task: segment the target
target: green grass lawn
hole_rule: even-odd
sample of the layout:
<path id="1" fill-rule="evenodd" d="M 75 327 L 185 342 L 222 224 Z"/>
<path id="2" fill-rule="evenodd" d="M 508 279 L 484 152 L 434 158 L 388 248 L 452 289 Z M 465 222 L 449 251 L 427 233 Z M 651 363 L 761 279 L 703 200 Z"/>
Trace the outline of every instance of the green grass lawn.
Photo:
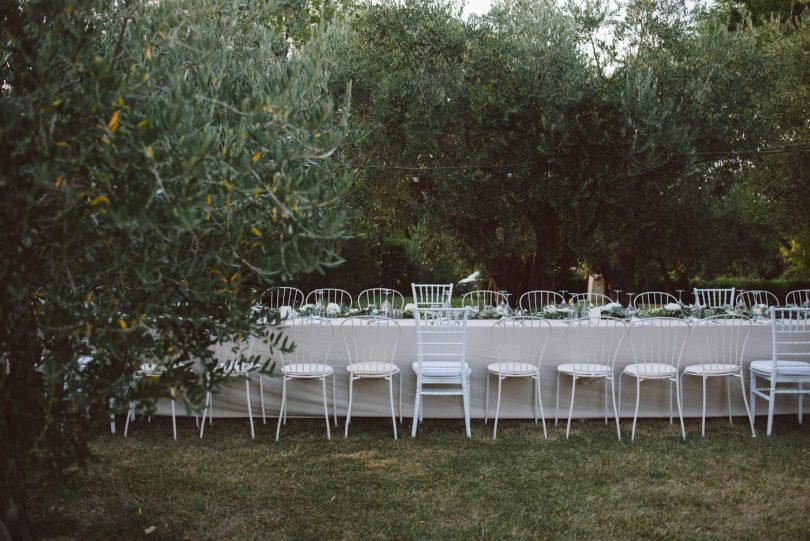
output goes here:
<path id="1" fill-rule="evenodd" d="M 193 420 L 181 419 L 178 442 L 172 441 L 169 418 L 137 423 L 128 439 L 99 434 L 92 447 L 107 463 L 103 470 L 85 473 L 78 493 L 70 500 L 48 494 L 37 499 L 34 517 L 40 537 L 66 539 L 390 539 L 549 538 L 616 539 L 649 538 L 793 539 L 810 537 L 810 420 L 802 427 L 792 415 L 775 418 L 775 436 L 752 439 L 745 420 L 736 418 L 733 427 L 719 418 L 708 422 L 706 439 L 699 437 L 699 420 L 688 420 L 689 440 L 681 442 L 676 427 L 663 420 L 642 420 L 636 442 L 615 440 L 615 427 L 593 420 L 576 422 L 566 442 L 563 425 L 550 429 L 548 441 L 531 421 L 501 421 L 498 441 L 491 440 L 491 427 L 474 420 L 472 442 L 463 437 L 463 421 L 426 419 L 415 439 L 392 440 L 389 420 L 355 419 L 348 441 L 342 438 L 342 425 L 331 442 L 326 440 L 322 420 L 290 419 L 279 443 L 274 442 L 274 423 L 257 426 L 257 440 L 250 441 L 247 420 L 216 420 L 201 442 L 195 435 Z"/>

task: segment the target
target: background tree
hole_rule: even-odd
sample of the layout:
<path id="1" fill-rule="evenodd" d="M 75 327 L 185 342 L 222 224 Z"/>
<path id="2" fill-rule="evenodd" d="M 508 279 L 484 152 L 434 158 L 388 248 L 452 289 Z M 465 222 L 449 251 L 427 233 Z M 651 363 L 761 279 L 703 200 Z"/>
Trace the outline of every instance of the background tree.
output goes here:
<path id="1" fill-rule="evenodd" d="M 132 399 L 149 408 L 172 387 L 191 404 L 199 407 L 207 389 L 216 389 L 224 379 L 210 346 L 252 334 L 280 346 L 276 316 L 255 305 L 263 288 L 336 262 L 336 243 L 342 232 L 343 213 L 339 202 L 352 178 L 329 158 L 341 140 L 346 126 L 334 120 L 322 63 L 324 25 L 308 26 L 310 38 L 297 42 L 288 38 L 290 13 L 268 2 L 118 3 L 88 2 L 14 2 L 2 10 L 3 61 L 0 65 L 0 186 L 2 266 L 0 409 L 0 538 L 31 538 L 25 505 L 31 483 L 62 482 L 67 467 L 89 461 L 88 434 L 108 423 L 110 398 L 121 412 Z M 137 368 L 146 360 L 158 361 L 167 369 L 159 381 L 132 383 Z M 80 354 L 93 356 L 84 368 L 76 362 Z M 268 359 L 250 359 L 258 369 L 267 367 Z"/>

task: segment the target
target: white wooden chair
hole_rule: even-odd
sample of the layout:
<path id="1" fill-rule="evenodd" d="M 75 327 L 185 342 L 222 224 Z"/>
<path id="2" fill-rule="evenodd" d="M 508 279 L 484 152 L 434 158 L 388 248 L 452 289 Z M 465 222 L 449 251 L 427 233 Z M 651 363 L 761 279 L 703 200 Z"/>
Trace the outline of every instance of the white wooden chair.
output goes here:
<path id="1" fill-rule="evenodd" d="M 725 314 L 701 319 L 693 329 L 691 338 L 698 346 L 698 363 L 685 366 L 681 378 L 680 392 L 683 394 L 685 376 L 699 377 L 702 381 L 702 403 L 701 436 L 705 436 L 707 379 L 719 377 L 724 378 L 728 404 L 729 422 L 732 423 L 731 407 L 730 378 L 738 378 L 749 421 L 751 426 L 752 436 L 756 436 L 753 418 L 748 404 L 743 373 L 743 356 L 752 325 L 750 320 L 744 316 Z"/>
<path id="2" fill-rule="evenodd" d="M 452 302 L 453 284 L 418 284 L 412 283 L 413 302 L 417 308 L 450 307 Z"/>
<path id="3" fill-rule="evenodd" d="M 758 306 L 765 306 L 770 307 L 779 305 L 778 298 L 771 292 L 763 290 L 748 290 L 739 293 L 736 298 L 735 306 L 753 307 Z"/>
<path id="4" fill-rule="evenodd" d="M 545 290 L 533 290 L 522 294 L 519 299 L 518 304 L 520 309 L 533 313 L 542 311 L 545 306 L 550 305 L 558 306 L 564 302 L 564 297 L 557 292 Z"/>
<path id="5" fill-rule="evenodd" d="M 496 376 L 498 380 L 498 392 L 493 430 L 493 439 L 496 439 L 503 383 L 507 378 L 530 378 L 534 385 L 534 419 L 536 424 L 538 420 L 538 405 L 543 427 L 544 435 L 547 439 L 547 430 L 542 401 L 540 381 L 540 366 L 552 329 L 551 322 L 540 317 L 523 317 L 502 318 L 495 322 L 490 331 L 490 338 L 497 357 L 497 362 L 488 365 L 486 390 L 485 423 L 488 423 L 490 386 L 490 376 Z"/>
<path id="6" fill-rule="evenodd" d="M 596 307 L 604 306 L 613 302 L 611 298 L 606 295 L 597 293 L 578 293 L 571 296 L 570 304 L 577 306 L 581 305 L 586 306 L 592 305 Z"/>
<path id="7" fill-rule="evenodd" d="M 626 334 L 627 326 L 622 319 L 604 317 L 602 318 L 583 318 L 570 321 L 565 331 L 565 338 L 571 362 L 557 365 L 555 427 L 558 423 L 559 409 L 560 375 L 564 375 L 572 377 L 571 394 L 566 432 L 566 438 L 569 437 L 577 384 L 578 381 L 604 380 L 605 422 L 608 423 L 608 386 L 610 390 L 618 440 L 622 439 L 616 401 L 614 370 L 617 353 Z"/>
<path id="8" fill-rule="evenodd" d="M 773 417 L 776 395 L 794 395 L 798 397 L 798 419 L 801 424 L 803 420 L 803 397 L 810 394 L 810 387 L 805 388 L 803 384 L 810 384 L 810 319 L 810 310 L 799 308 L 771 308 L 772 354 L 771 359 L 752 361 L 749 368 L 751 410 L 752 418 L 756 412 L 756 398 L 760 397 L 768 402 L 767 436 L 772 435 Z M 757 387 L 757 378 L 765 379 L 768 385 L 763 387 Z M 784 386 L 783 384 L 796 384 L 796 386 Z"/>
<path id="9" fill-rule="evenodd" d="M 284 333 L 294 345 L 294 350 L 286 352 L 281 351 L 282 398 L 276 433 L 276 441 L 278 441 L 282 423 L 286 425 L 288 409 L 288 383 L 293 380 L 319 380 L 322 385 L 324 412 L 326 426 L 327 438 L 331 439 L 330 425 L 326 389 L 326 379 L 332 377 L 332 390 L 334 422 L 337 427 L 334 368 L 327 364 L 333 335 L 333 327 L 328 319 L 316 317 L 297 317 L 286 320 L 284 327 Z M 326 339 L 326 347 L 318 347 L 318 338 Z M 314 337 L 315 331 L 323 331 L 327 336 Z"/>
<path id="10" fill-rule="evenodd" d="M 351 295 L 347 290 L 332 288 L 320 288 L 312 291 L 308 294 L 305 300 L 306 304 L 317 304 L 321 302 L 325 304 L 334 303 L 341 307 L 351 307 L 353 304 L 353 300 Z"/>
<path id="11" fill-rule="evenodd" d="M 245 391 L 247 408 L 251 434 L 251 438 L 255 440 L 255 431 L 250 394 L 250 375 L 257 371 L 255 365 L 248 361 L 243 361 L 238 358 L 220 359 L 218 362 L 218 369 L 222 369 L 228 378 L 244 378 L 245 382 Z M 206 401 L 200 425 L 200 433 L 199 438 L 203 438 L 205 425 L 207 416 L 209 424 L 213 424 L 213 394 L 209 391 L 206 396 Z M 248 339 L 238 346 L 248 359 L 252 353 L 252 340 Z M 264 412 L 264 398 L 262 392 L 262 409 Z"/>
<path id="12" fill-rule="evenodd" d="M 710 308 L 730 308 L 734 306 L 735 298 L 735 288 L 694 288 L 693 292 L 695 300 L 695 305 L 699 307 Z"/>
<path id="13" fill-rule="evenodd" d="M 787 294 L 785 304 L 789 307 L 793 307 L 810 308 L 810 289 L 792 290 Z"/>
<path id="14" fill-rule="evenodd" d="M 508 298 L 502 293 L 491 290 L 474 290 L 463 295 L 461 301 L 463 307 L 475 308 L 479 311 L 489 308 L 495 308 L 503 303 L 508 305 Z"/>
<path id="15" fill-rule="evenodd" d="M 381 313 L 389 313 L 395 310 L 402 310 L 405 304 L 404 297 L 399 291 L 388 288 L 371 288 L 362 291 L 357 297 L 356 302 L 358 308 L 363 309 L 370 308 L 380 310 Z M 388 306 L 386 310 L 386 302 Z"/>
<path id="16" fill-rule="evenodd" d="M 262 296 L 262 302 L 271 308 L 279 309 L 283 306 L 287 306 L 295 308 L 299 307 L 303 304 L 305 299 L 302 291 L 293 287 L 274 287 L 265 291 Z"/>
<path id="17" fill-rule="evenodd" d="M 682 319 L 662 317 L 642 319 L 632 322 L 628 329 L 628 339 L 631 345 L 634 361 L 626 366 L 619 378 L 619 401 L 621 405 L 622 376 L 626 375 L 635 380 L 636 386 L 636 401 L 630 440 L 634 440 L 640 400 L 641 381 L 649 380 L 669 382 L 670 422 L 673 423 L 672 408 L 673 384 L 675 388 L 675 394 L 681 427 L 682 438 L 686 438 L 680 390 L 679 367 L 684 348 L 691 331 L 689 323 Z"/>
<path id="18" fill-rule="evenodd" d="M 354 382 L 363 379 L 382 379 L 388 382 L 394 439 L 397 439 L 397 424 L 394 404 L 393 381 L 395 375 L 399 375 L 399 401 L 400 423 L 402 422 L 402 380 L 399 368 L 394 361 L 401 333 L 400 326 L 395 320 L 377 316 L 363 316 L 349 318 L 343 321 L 340 328 L 348 356 L 348 364 L 345 368 L 349 374 L 349 396 L 344 437 L 348 437 L 354 394 Z"/>
<path id="19" fill-rule="evenodd" d="M 653 291 L 649 291 L 640 293 L 634 296 L 632 305 L 635 310 L 648 310 L 659 309 L 668 304 L 678 304 L 677 298 L 670 294 L 665 292 Z"/>
<path id="20" fill-rule="evenodd" d="M 471 438 L 470 417 L 470 386 L 469 379 L 471 370 L 466 360 L 466 335 L 469 309 L 437 308 L 417 308 L 414 312 L 417 342 L 417 360 L 411 365 L 417 377 L 413 416 L 412 437 L 416 436 L 418 422 L 422 419 L 422 402 L 424 396 L 462 396 L 467 438 Z"/>

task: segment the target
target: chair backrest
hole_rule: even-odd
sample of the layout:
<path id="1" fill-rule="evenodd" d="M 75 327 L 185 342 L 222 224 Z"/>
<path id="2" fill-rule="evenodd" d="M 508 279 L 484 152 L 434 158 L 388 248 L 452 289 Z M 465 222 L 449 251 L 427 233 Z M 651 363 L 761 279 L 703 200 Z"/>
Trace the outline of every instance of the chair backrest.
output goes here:
<path id="1" fill-rule="evenodd" d="M 778 306 L 779 304 L 778 298 L 772 293 L 764 290 L 747 290 L 749 291 L 740 292 L 737 296 L 735 306 L 753 307 L 758 305 L 771 306 Z"/>
<path id="2" fill-rule="evenodd" d="M 342 289 L 328 288 L 320 288 L 312 291 L 306 296 L 306 304 L 316 304 L 320 301 L 326 304 L 333 303 L 338 305 L 341 307 L 351 307 L 353 303 L 352 296 L 346 291 Z"/>
<path id="3" fill-rule="evenodd" d="M 520 370 L 520 365 L 527 363 L 533 365 L 538 371 L 542 360 L 543 356 L 552 331 L 551 321 L 538 317 L 524 316 L 501 318 L 493 324 L 490 330 L 490 338 L 498 360 L 504 370 Z"/>
<path id="4" fill-rule="evenodd" d="M 393 310 L 402 310 L 405 304 L 404 297 L 401 293 L 396 290 L 388 288 L 371 288 L 363 291 L 357 296 L 357 307 L 361 309 L 370 308 L 379 310 L 382 312 L 389 312 Z M 387 301 L 389 308 L 386 310 L 384 305 Z"/>
<path id="5" fill-rule="evenodd" d="M 292 347 L 291 351 L 280 350 L 281 361 L 283 366 L 294 364 L 303 364 L 305 371 L 313 372 L 317 370 L 316 365 L 325 365 L 330 351 L 334 330 L 330 321 L 325 318 L 308 316 L 290 318 L 285 321 L 283 332 L 288 342 Z M 317 336 L 323 332 L 326 336 Z"/>
<path id="6" fill-rule="evenodd" d="M 692 330 L 691 340 L 697 345 L 699 363 L 707 366 L 708 370 L 719 370 L 724 366 L 733 365 L 740 367 L 742 363 L 743 355 L 752 326 L 751 322 L 746 316 L 731 314 L 722 314 L 701 319 Z"/>
<path id="7" fill-rule="evenodd" d="M 789 360 L 810 361 L 810 309 L 804 308 L 777 308 L 770 308 L 772 335 L 772 359 L 774 364 L 773 373 L 777 374 L 778 369 L 777 362 Z"/>
<path id="8" fill-rule="evenodd" d="M 274 287 L 265 291 L 262 296 L 262 303 L 272 308 L 278 309 L 282 306 L 298 307 L 304 304 L 305 297 L 302 291 L 293 287 Z"/>
<path id="9" fill-rule="evenodd" d="M 417 308 L 450 307 L 452 301 L 453 283 L 445 284 L 418 284 L 412 283 L 412 288 L 414 303 Z"/>
<path id="10" fill-rule="evenodd" d="M 672 295 L 666 292 L 652 291 L 639 293 L 633 297 L 633 308 L 637 310 L 648 310 L 659 309 L 668 304 L 673 303 L 678 304 L 678 300 Z"/>
<path id="11" fill-rule="evenodd" d="M 499 292 L 490 290 L 474 290 L 463 295 L 461 301 L 463 307 L 475 307 L 480 311 L 487 307 L 495 308 L 502 303 L 508 304 L 507 296 Z"/>
<path id="12" fill-rule="evenodd" d="M 571 361 L 574 366 L 574 371 L 580 373 L 591 373 L 601 370 L 597 367 L 606 365 L 614 368 L 616 357 L 627 332 L 627 325 L 624 320 L 610 317 L 601 318 L 583 318 L 571 320 L 568 324 L 565 331 L 565 338 Z"/>
<path id="13" fill-rule="evenodd" d="M 390 374 L 397 369 L 394 360 L 401 333 L 400 325 L 394 320 L 386 317 L 376 316 L 359 316 L 348 318 L 341 323 L 340 331 L 348 356 L 348 364 L 363 363 L 363 371 L 379 373 L 386 372 Z"/>
<path id="14" fill-rule="evenodd" d="M 735 288 L 694 288 L 694 296 L 696 306 L 708 308 L 728 308 L 733 307 L 735 300 Z"/>
<path id="15" fill-rule="evenodd" d="M 686 342 L 691 332 L 691 327 L 687 321 L 678 318 L 660 317 L 655 317 L 633 321 L 628 328 L 628 338 L 633 354 L 634 364 L 644 364 L 644 368 L 638 370 L 652 377 L 667 375 L 671 373 L 664 365 L 674 366 L 678 370 Z"/>
<path id="16" fill-rule="evenodd" d="M 521 295 L 518 302 L 519 308 L 531 312 L 541 312 L 545 306 L 550 305 L 558 306 L 564 302 L 564 297 L 557 292 L 545 290 L 532 290 Z"/>
<path id="17" fill-rule="evenodd" d="M 571 304 L 577 306 L 581 305 L 584 306 L 592 305 L 595 307 L 603 306 L 614 302 L 611 298 L 606 295 L 598 293 L 578 293 L 571 296 Z"/>
<path id="18" fill-rule="evenodd" d="M 466 334 L 469 312 L 468 308 L 417 308 L 414 312 L 417 340 L 417 362 L 420 373 L 423 364 L 439 362 L 451 372 L 457 368 L 458 375 L 462 375 L 466 358 Z"/>
<path id="19" fill-rule="evenodd" d="M 797 307 L 810 308 L 810 289 L 791 290 L 788 294 L 787 293 L 785 302 L 786 306 L 793 306 Z"/>

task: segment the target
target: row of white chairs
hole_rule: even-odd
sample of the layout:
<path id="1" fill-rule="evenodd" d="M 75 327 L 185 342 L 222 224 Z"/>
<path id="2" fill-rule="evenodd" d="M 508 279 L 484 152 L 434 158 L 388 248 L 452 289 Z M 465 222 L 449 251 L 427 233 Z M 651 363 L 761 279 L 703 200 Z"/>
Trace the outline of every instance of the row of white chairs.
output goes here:
<path id="1" fill-rule="evenodd" d="M 810 322 L 808 310 L 771 308 L 773 347 L 771 359 L 753 361 L 750 365 L 750 409 L 743 376 L 743 356 L 751 328 L 750 319 L 735 315 L 712 316 L 693 325 L 678 318 L 650 318 L 629 323 L 617 318 L 584 318 L 571 321 L 563 328 L 570 359 L 557 365 L 555 426 L 559 418 L 560 376 L 572 378 L 566 433 L 569 437 L 578 382 L 604 380 L 605 423 L 609 418 L 608 399 L 609 395 L 618 436 L 621 440 L 620 418 L 623 378 L 630 378 L 637 390 L 630 438 L 635 439 L 642 381 L 669 382 L 670 423 L 673 419 L 672 402 L 676 401 L 682 437 L 686 437 L 682 405 L 684 377 L 701 377 L 703 401 L 701 435 L 705 435 L 707 380 L 715 377 L 738 378 L 753 436 L 756 397 L 769 403 L 767 433 L 771 436 L 775 399 L 778 394 L 798 395 L 799 421 L 802 417 L 802 397 L 810 393 L 802 384 L 810 382 L 810 363 L 794 359 L 810 357 Z M 416 311 L 417 360 L 411 364 L 417 378 L 413 414 L 412 437 L 423 418 L 423 397 L 457 395 L 463 398 L 466 434 L 470 438 L 470 367 L 466 360 L 466 333 L 469 309 L 427 308 Z M 512 378 L 530 378 L 535 386 L 533 405 L 535 422 L 542 421 L 544 436 L 548 436 L 540 387 L 541 367 L 551 333 L 560 331 L 547 320 L 529 316 L 499 319 L 491 327 L 490 338 L 498 360 L 487 366 L 485 423 L 489 416 L 490 378 L 497 377 L 498 389 L 492 438 L 496 438 L 504 380 Z M 345 319 L 339 327 L 348 358 L 349 396 L 344 435 L 348 437 L 355 383 L 362 378 L 387 380 L 394 437 L 398 435 L 394 396 L 394 376 L 399 376 L 399 419 L 402 423 L 402 384 L 400 370 L 395 361 L 401 330 L 395 319 L 363 316 Z M 337 426 L 334 379 L 336 370 L 327 363 L 334 331 L 330 320 L 314 317 L 291 318 L 285 322 L 287 335 L 298 345 L 293 351 L 281 354 L 282 396 L 275 439 L 287 421 L 288 384 L 295 379 L 316 379 L 321 381 L 327 437 L 331 437 L 326 379 L 332 378 L 333 422 Z M 251 437 L 255 437 L 249 390 L 250 367 L 231 365 L 232 374 L 245 378 Z M 634 360 L 617 374 L 614 365 L 623 340 L 629 340 Z M 684 347 L 689 339 L 697 341 L 698 362 L 680 369 Z M 209 394 L 199 433 L 202 438 L 206 420 L 212 421 L 212 402 Z M 727 378 L 726 391 L 731 422 L 731 389 Z M 267 422 L 262 392 L 262 419 Z M 321 326 L 320 338 L 312 329 Z M 615 382 L 619 383 L 617 403 Z M 758 387 L 758 379 L 767 383 Z"/>
<path id="2" fill-rule="evenodd" d="M 390 288 L 373 288 L 362 291 L 355 301 L 347 290 L 332 288 L 322 288 L 314 290 L 305 296 L 301 290 L 293 287 L 275 287 L 264 293 L 263 300 L 269 307 L 296 306 L 321 302 L 349 306 L 356 304 L 358 308 L 365 309 L 369 307 L 381 308 L 387 302 L 392 310 L 403 310 L 406 298 L 398 291 Z M 779 305 L 779 300 L 773 293 L 763 290 L 748 290 L 737 293 L 736 288 L 695 288 L 693 293 L 696 306 L 709 308 L 742 306 L 751 307 L 762 305 L 771 307 Z M 531 312 L 538 312 L 548 305 L 556 306 L 568 303 L 573 305 L 586 304 L 601 306 L 614 302 L 609 296 L 597 293 L 575 293 L 567 298 L 559 292 L 547 290 L 534 290 L 522 294 L 518 300 L 518 308 Z M 412 284 L 414 304 L 419 307 L 443 306 L 448 308 L 452 302 L 453 284 Z M 462 295 L 461 307 L 474 307 L 482 311 L 485 307 L 495 307 L 509 304 L 508 296 L 501 292 L 490 290 L 475 290 Z M 633 295 L 631 303 L 635 310 L 660 308 L 669 304 L 679 304 L 679 300 L 672 294 L 658 291 L 649 291 Z M 788 292 L 785 301 L 785 306 L 810 307 L 810 288 Z"/>

